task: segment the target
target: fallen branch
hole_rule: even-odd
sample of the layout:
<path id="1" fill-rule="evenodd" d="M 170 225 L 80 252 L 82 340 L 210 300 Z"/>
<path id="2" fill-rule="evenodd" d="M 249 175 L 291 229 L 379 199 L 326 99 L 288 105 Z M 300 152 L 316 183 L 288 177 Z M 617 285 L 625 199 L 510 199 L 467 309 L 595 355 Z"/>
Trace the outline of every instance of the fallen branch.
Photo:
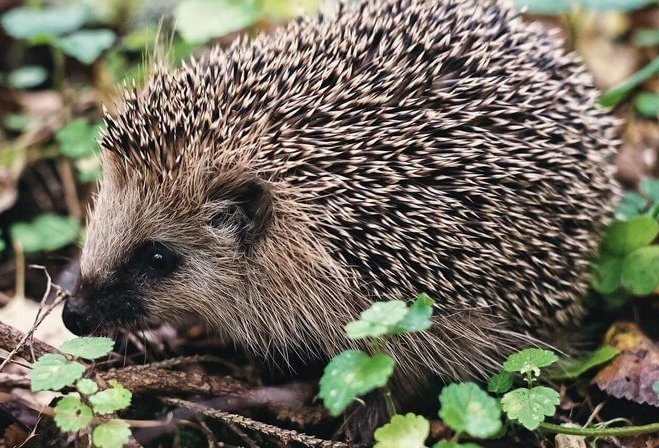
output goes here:
<path id="1" fill-rule="evenodd" d="M 36 358 L 48 353 L 58 353 L 57 349 L 46 343 L 37 339 L 33 339 L 31 343 L 32 349 L 21 341 L 27 341 L 28 337 L 26 333 L 24 333 L 17 329 L 4 323 L 0 322 L 0 349 L 10 352 L 5 358 L 3 365 L 9 360 L 15 356 L 17 356 L 26 360 L 30 360 L 33 352 Z"/>

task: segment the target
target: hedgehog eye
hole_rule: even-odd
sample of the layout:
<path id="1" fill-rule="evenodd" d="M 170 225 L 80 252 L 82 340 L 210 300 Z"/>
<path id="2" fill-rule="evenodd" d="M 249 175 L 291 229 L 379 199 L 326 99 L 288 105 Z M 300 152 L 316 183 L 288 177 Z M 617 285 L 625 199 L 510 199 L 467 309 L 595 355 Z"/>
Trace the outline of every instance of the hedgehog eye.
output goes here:
<path id="1" fill-rule="evenodd" d="M 163 244 L 154 242 L 147 246 L 145 252 L 144 262 L 146 270 L 153 274 L 160 276 L 163 276 L 173 272 L 178 264 L 178 256 L 170 249 Z"/>

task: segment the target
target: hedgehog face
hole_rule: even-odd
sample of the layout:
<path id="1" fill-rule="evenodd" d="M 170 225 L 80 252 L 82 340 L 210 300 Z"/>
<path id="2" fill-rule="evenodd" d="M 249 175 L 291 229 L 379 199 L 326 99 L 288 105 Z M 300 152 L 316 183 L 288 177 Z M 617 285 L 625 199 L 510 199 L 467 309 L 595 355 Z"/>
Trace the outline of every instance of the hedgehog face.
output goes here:
<path id="1" fill-rule="evenodd" d="M 136 327 L 151 321 L 182 322 L 202 318 L 211 327 L 222 327 L 239 317 L 236 304 L 244 299 L 244 275 L 249 254 L 265 232 L 269 221 L 269 197 L 264 183 L 250 176 L 233 176 L 231 180 L 205 181 L 210 186 L 204 194 L 193 194 L 190 189 L 199 187 L 200 181 L 193 172 L 181 177 L 190 183 L 184 186 L 172 180 L 148 181 L 118 177 L 112 172 L 113 164 L 106 161 L 106 175 L 97 198 L 81 260 L 81 279 L 75 296 L 66 303 L 63 316 L 66 326 L 77 335 L 115 327 Z M 219 315 L 217 309 L 227 310 Z"/>

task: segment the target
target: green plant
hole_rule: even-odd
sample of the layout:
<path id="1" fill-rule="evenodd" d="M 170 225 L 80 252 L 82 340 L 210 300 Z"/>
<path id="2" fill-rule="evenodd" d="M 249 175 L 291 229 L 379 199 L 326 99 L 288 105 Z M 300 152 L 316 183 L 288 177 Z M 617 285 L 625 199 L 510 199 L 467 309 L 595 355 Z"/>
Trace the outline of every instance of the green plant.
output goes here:
<path id="1" fill-rule="evenodd" d="M 112 339 L 101 337 L 85 337 L 72 339 L 61 345 L 62 354 L 45 354 L 34 363 L 30 375 L 32 392 L 48 390 L 57 391 L 67 388 L 76 388 L 63 396 L 54 407 L 54 420 L 59 429 L 66 432 L 90 431 L 93 445 L 99 448 L 120 448 L 127 442 L 131 434 L 128 423 L 124 420 L 105 417 L 130 406 L 132 393 L 114 380 L 110 381 L 111 387 L 101 390 L 96 382 L 88 378 L 82 378 L 87 368 L 77 360 L 94 360 L 107 355 L 112 349 L 113 343 Z"/>

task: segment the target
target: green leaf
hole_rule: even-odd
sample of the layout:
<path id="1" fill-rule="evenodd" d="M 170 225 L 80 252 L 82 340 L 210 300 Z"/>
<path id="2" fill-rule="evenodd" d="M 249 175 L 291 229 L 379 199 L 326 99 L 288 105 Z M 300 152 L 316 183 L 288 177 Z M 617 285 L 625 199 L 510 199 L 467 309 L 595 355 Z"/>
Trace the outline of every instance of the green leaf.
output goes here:
<path id="1" fill-rule="evenodd" d="M 578 2 L 585 10 L 600 11 L 613 11 L 626 12 L 640 9 L 653 4 L 656 0 L 579 0 Z"/>
<path id="2" fill-rule="evenodd" d="M 86 183 L 96 182 L 102 178 L 103 174 L 101 161 L 98 155 L 94 155 L 90 157 L 76 159 L 74 163 L 77 170 L 77 177 L 79 181 Z"/>
<path id="3" fill-rule="evenodd" d="M 394 415 L 390 422 L 379 428 L 375 431 L 374 437 L 377 442 L 373 448 L 398 448 L 402 447 L 409 448 L 425 448 L 425 439 L 429 436 L 430 427 L 429 422 L 423 417 L 410 413 L 404 415 Z"/>
<path id="4" fill-rule="evenodd" d="M 397 300 L 383 302 L 375 302 L 366 310 L 360 314 L 360 320 L 348 323 L 345 328 L 346 334 L 350 339 L 357 339 L 367 337 L 378 337 L 387 334 L 393 326 L 402 320 L 406 315 L 408 309 L 404 301 Z"/>
<path id="5" fill-rule="evenodd" d="M 391 357 L 381 354 L 370 356 L 359 350 L 347 350 L 332 359 L 325 369 L 321 379 L 319 396 L 323 399 L 325 406 L 332 415 L 336 416 L 343 412 L 350 403 L 357 397 L 374 389 L 385 385 L 393 371 L 394 361 Z"/>
<path id="6" fill-rule="evenodd" d="M 641 28 L 636 31 L 633 37 L 633 41 L 634 45 L 639 46 L 646 46 L 650 47 L 659 45 L 659 28 Z"/>
<path id="7" fill-rule="evenodd" d="M 511 372 L 503 371 L 493 376 L 488 382 L 487 389 L 491 393 L 501 394 L 507 392 L 512 386 L 512 377 Z"/>
<path id="8" fill-rule="evenodd" d="M 639 190 L 642 194 L 650 199 L 655 202 L 659 200 L 659 179 L 649 178 L 643 178 L 639 183 Z"/>
<path id="9" fill-rule="evenodd" d="M 54 409 L 54 420 L 59 429 L 65 432 L 75 432 L 84 429 L 91 423 L 93 416 L 91 409 L 88 406 L 81 402 L 79 398 L 72 396 L 64 396 L 57 404 Z"/>
<path id="10" fill-rule="evenodd" d="M 641 92 L 636 96 L 634 101 L 634 105 L 637 111 L 643 116 L 650 118 L 655 118 L 659 116 L 659 93 L 651 92 Z"/>
<path id="11" fill-rule="evenodd" d="M 29 127 L 32 122 L 32 118 L 30 116 L 22 114 L 6 114 L 5 118 L 3 123 L 5 128 L 11 131 L 18 132 L 23 132 Z"/>
<path id="12" fill-rule="evenodd" d="M 616 208 L 615 215 L 618 219 L 628 219 L 639 215 L 648 205 L 648 201 L 640 195 L 634 192 L 626 192 L 622 199 Z"/>
<path id="13" fill-rule="evenodd" d="M 68 5 L 37 9 L 22 7 L 13 9 L 3 15 L 0 22 L 7 33 L 11 36 L 18 39 L 41 39 L 45 37 L 56 36 L 74 31 L 82 26 L 87 20 L 89 11 L 86 5 L 78 3 L 73 3 Z"/>
<path id="14" fill-rule="evenodd" d="M 75 357 L 93 360 L 105 356 L 111 352 L 114 346 L 114 342 L 112 339 L 105 337 L 79 337 L 66 341 L 61 345 L 60 350 Z"/>
<path id="15" fill-rule="evenodd" d="M 64 356 L 57 354 L 45 354 L 38 359 L 32 366 L 32 371 L 30 372 L 31 388 L 33 392 L 45 390 L 49 390 L 58 391 L 67 386 L 73 385 L 75 381 L 81 378 L 85 370 L 85 366 L 76 362 L 68 361 Z"/>
<path id="16" fill-rule="evenodd" d="M 557 377 L 564 378 L 577 378 L 587 371 L 600 365 L 607 363 L 618 355 L 620 351 L 616 348 L 611 346 L 603 346 L 593 352 L 586 358 L 579 360 L 573 360 L 564 366 L 562 366 L 562 373 Z"/>
<path id="17" fill-rule="evenodd" d="M 594 289 L 601 294 L 606 295 L 611 294 L 617 290 L 620 285 L 623 262 L 622 258 L 603 255 L 593 267 L 593 273 L 591 277 L 591 282 Z"/>
<path id="18" fill-rule="evenodd" d="M 177 6 L 174 12 L 174 17 L 177 30 L 185 40 L 191 43 L 204 43 L 211 39 L 223 36 L 232 32 L 243 29 L 259 20 L 263 14 L 262 5 L 257 0 L 183 0 Z"/>
<path id="19" fill-rule="evenodd" d="M 487 438 L 495 436 L 501 430 L 500 408 L 497 400 L 486 393 L 475 384 L 470 382 L 451 384 L 443 388 L 439 398 L 441 406 L 439 416 L 447 426 L 458 432 L 465 432 L 474 438 Z"/>
<path id="20" fill-rule="evenodd" d="M 30 65 L 28 66 L 24 66 L 9 73 L 7 81 L 8 85 L 17 89 L 26 89 L 36 87 L 44 83 L 48 77 L 47 71 L 41 66 Z"/>
<path id="21" fill-rule="evenodd" d="M 99 392 L 89 397 L 89 400 L 93 407 L 95 413 L 102 414 L 109 414 L 126 408 L 130 406 L 132 395 L 130 391 L 114 380 L 110 380 L 110 384 L 114 387 Z"/>
<path id="22" fill-rule="evenodd" d="M 77 390 L 82 394 L 86 395 L 90 395 L 95 394 L 98 390 L 98 386 L 92 379 L 83 378 L 77 381 L 76 386 Z"/>
<path id="23" fill-rule="evenodd" d="M 659 381 L 657 381 L 653 383 L 652 387 L 653 391 L 659 395 Z"/>
<path id="24" fill-rule="evenodd" d="M 45 214 L 38 217 L 33 221 L 29 223 L 16 223 L 11 226 L 10 232 L 13 240 L 19 244 L 25 252 L 52 251 L 65 247 L 75 241 L 80 229 L 79 223 L 75 220 L 71 218 Z"/>
<path id="25" fill-rule="evenodd" d="M 473 443 L 463 443 L 465 444 L 445 441 L 439 441 L 432 446 L 432 448 L 482 448 L 481 446 Z"/>
<path id="26" fill-rule="evenodd" d="M 659 283 L 659 245 L 652 245 L 637 249 L 624 258 L 621 273 L 621 282 L 623 286 L 633 294 L 639 296 L 644 296 L 652 293 Z"/>
<path id="27" fill-rule="evenodd" d="M 92 439 L 95 447 L 102 448 L 120 448 L 129 442 L 131 432 L 128 423 L 122 420 L 112 420 L 96 427 L 93 432 Z"/>
<path id="28" fill-rule="evenodd" d="M 407 333 L 427 330 L 432 324 L 432 317 L 434 300 L 424 293 L 421 293 L 409 308 L 403 318 L 395 324 L 393 329 L 391 331 L 396 334 L 401 333 Z"/>
<path id="29" fill-rule="evenodd" d="M 552 416 L 555 412 L 555 408 L 560 402 L 559 394 L 554 390 L 544 386 L 537 386 L 531 389 L 522 388 L 516 389 L 505 394 L 501 400 L 502 407 L 509 420 L 516 420 L 526 428 L 534 431 L 545 418 L 545 416 Z"/>
<path id="30" fill-rule="evenodd" d="M 614 222 L 607 228 L 602 240 L 602 249 L 610 254 L 620 256 L 624 256 L 637 249 L 652 243 L 659 233 L 659 225 L 657 221 L 647 216 L 638 216 L 625 221 L 618 221 Z"/>
<path id="31" fill-rule="evenodd" d="M 540 372 L 540 368 L 548 366 L 556 362 L 558 358 L 552 351 L 535 348 L 529 348 L 520 351 L 509 356 L 502 366 L 503 370 L 509 372 L 518 372 L 523 375 L 530 372 L 534 374 L 537 378 Z"/>
<path id="32" fill-rule="evenodd" d="M 571 11 L 572 7 L 572 0 L 566 0 L 514 0 L 514 4 L 517 9 L 522 9 L 524 8 L 529 12 L 537 14 L 557 14 Z"/>
<path id="33" fill-rule="evenodd" d="M 599 99 L 600 104 L 606 107 L 610 107 L 615 105 L 625 97 L 632 91 L 648 79 L 659 73 L 659 55 L 653 61 L 643 68 L 635 73 L 629 78 L 620 84 L 612 88 L 601 95 Z"/>
<path id="34" fill-rule="evenodd" d="M 71 121 L 56 133 L 55 138 L 60 146 L 60 151 L 62 154 L 72 158 L 83 158 L 93 156 L 99 147 L 97 141 L 101 127 L 95 124 L 91 124 L 86 120 L 82 118 L 78 118 Z"/>
<path id="35" fill-rule="evenodd" d="M 84 64 L 91 64 L 106 50 L 112 46 L 116 39 L 115 33 L 108 29 L 99 29 L 97 30 L 82 30 L 63 37 L 57 40 L 57 45 L 61 48 L 64 53 L 75 58 Z"/>

